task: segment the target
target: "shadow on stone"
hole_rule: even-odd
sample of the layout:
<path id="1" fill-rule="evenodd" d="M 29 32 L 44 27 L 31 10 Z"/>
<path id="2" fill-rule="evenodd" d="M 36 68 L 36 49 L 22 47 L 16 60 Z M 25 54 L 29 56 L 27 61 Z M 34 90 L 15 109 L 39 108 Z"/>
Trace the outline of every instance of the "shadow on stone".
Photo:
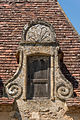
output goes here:
<path id="1" fill-rule="evenodd" d="M 4 95 L 4 86 L 1 76 L 0 78 L 0 97 L 3 97 Z"/>
<path id="2" fill-rule="evenodd" d="M 77 80 L 73 77 L 67 68 L 63 61 L 63 55 L 62 51 L 59 51 L 59 54 L 61 54 L 60 57 L 60 68 L 66 79 L 67 79 L 72 83 L 73 87 L 73 89 L 78 88 L 78 84 L 79 84 Z M 77 97 L 76 93 L 74 91 L 73 96 L 73 97 Z"/>
<path id="3" fill-rule="evenodd" d="M 13 110 L 14 108 L 14 113 L 12 110 L 13 113 L 12 118 L 14 118 L 18 120 L 22 120 L 20 112 L 18 108 L 17 102 L 15 101 L 13 108 L 14 106 Z"/>

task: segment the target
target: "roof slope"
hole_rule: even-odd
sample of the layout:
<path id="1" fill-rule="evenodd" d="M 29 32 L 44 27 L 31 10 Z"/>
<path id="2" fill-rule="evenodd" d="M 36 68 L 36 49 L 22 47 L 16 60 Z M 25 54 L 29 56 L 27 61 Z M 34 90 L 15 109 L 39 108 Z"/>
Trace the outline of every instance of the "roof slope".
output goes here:
<path id="1" fill-rule="evenodd" d="M 7 80 L 13 76 L 16 71 L 18 64 L 17 65 L 16 55 L 15 55 L 20 42 L 22 38 L 22 33 L 24 25 L 35 19 L 41 19 L 48 22 L 52 24 L 55 30 L 56 34 L 56 39 L 59 43 L 62 53 L 63 51 L 64 56 L 63 63 L 61 63 L 61 67 L 62 71 L 69 80 L 73 83 L 74 89 L 76 93 L 75 95 L 78 96 L 80 96 L 80 90 L 79 86 L 80 82 L 80 56 L 79 58 L 80 52 L 80 42 L 78 34 L 68 19 L 65 15 L 59 4 L 56 0 L 52 1 L 50 0 L 47 2 L 27 2 L 23 0 L 23 1 L 21 0 L 21 2 L 8 2 L 11 0 L 9 0 L 6 2 L 3 0 L 1 0 L 0 3 L 0 79 L 2 82 L 6 82 Z"/>

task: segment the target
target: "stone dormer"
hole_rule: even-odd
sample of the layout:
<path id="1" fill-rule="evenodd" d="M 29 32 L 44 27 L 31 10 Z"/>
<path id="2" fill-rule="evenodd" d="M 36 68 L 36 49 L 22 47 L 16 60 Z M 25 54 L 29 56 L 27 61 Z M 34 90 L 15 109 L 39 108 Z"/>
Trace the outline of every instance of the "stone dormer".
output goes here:
<path id="1" fill-rule="evenodd" d="M 36 98 L 40 99 L 44 98 L 55 99 L 67 100 L 66 99 L 72 96 L 73 92 L 73 88 L 70 82 L 65 78 L 60 69 L 58 56 L 59 46 L 57 42 L 56 41 L 56 36 L 53 26 L 48 23 L 44 21 L 36 20 L 37 21 L 33 21 L 30 23 L 25 25 L 24 27 L 23 34 L 23 38 L 20 44 L 19 48 L 20 56 L 21 56 L 20 63 L 20 67 L 17 72 L 13 77 L 11 80 L 9 80 L 6 86 L 6 88 L 8 95 L 13 97 L 14 98 L 18 99 L 18 98 L 22 93 L 22 98 L 27 100 L 28 99 L 36 99 Z M 11 90 L 14 89 L 14 91 Z"/>
<path id="2" fill-rule="evenodd" d="M 77 111 L 75 111 L 75 114 L 71 113 L 66 113 L 67 110 L 72 110 L 73 111 L 72 107 L 76 105 L 78 106 L 80 102 L 79 98 L 80 94 L 79 86 L 80 78 L 80 61 L 78 56 L 80 53 L 79 37 L 77 33 L 58 3 L 57 0 L 42 0 L 44 1 L 32 0 L 1 0 L 0 3 L 0 66 L 1 64 L 0 73 L 0 78 L 1 82 L 5 87 L 7 100 L 14 100 L 15 105 L 12 102 L 12 109 L 11 111 L 13 115 L 11 119 L 27 120 L 61 120 L 68 120 L 72 119 L 76 120 L 75 115 L 77 118 Z M 73 117 L 68 117 L 71 116 Z"/>

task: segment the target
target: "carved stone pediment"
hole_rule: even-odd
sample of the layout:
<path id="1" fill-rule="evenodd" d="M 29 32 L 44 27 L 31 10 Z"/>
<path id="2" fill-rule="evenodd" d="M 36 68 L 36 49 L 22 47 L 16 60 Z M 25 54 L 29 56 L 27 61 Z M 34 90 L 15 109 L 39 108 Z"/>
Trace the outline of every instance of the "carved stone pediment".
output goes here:
<path id="1" fill-rule="evenodd" d="M 52 26 L 49 24 L 45 22 L 41 21 L 35 21 L 33 22 L 28 25 L 28 24 L 24 26 L 23 35 L 23 40 L 27 43 L 52 43 L 56 42 L 56 35 Z"/>
<path id="2" fill-rule="evenodd" d="M 49 28 L 50 27 L 48 27 L 44 25 L 39 24 L 35 25 L 30 28 L 29 29 L 27 33 L 26 34 L 26 41 L 29 42 L 34 42 L 32 43 L 37 42 L 42 42 L 40 43 L 49 42 L 53 42 L 54 40 L 54 38 L 52 37 L 54 37 L 52 33 Z M 52 38 L 53 38 L 53 39 L 52 40 Z"/>
<path id="3" fill-rule="evenodd" d="M 19 67 L 13 78 L 9 80 L 6 84 L 6 89 L 8 96 L 12 97 L 16 99 L 17 99 L 21 96 L 22 99 L 26 99 L 31 97 L 33 99 L 37 97 L 40 99 L 43 97 L 45 98 L 46 97 L 53 100 L 59 99 L 61 100 L 65 100 L 70 97 L 71 97 L 73 93 L 73 89 L 72 85 L 65 77 L 62 73 L 59 66 L 59 60 L 58 56 L 59 46 L 56 41 L 56 36 L 53 28 L 52 25 L 42 21 L 33 21 L 35 22 L 31 22 L 31 23 L 24 26 L 23 34 L 23 38 L 21 42 L 19 47 L 20 55 L 20 60 Z M 48 72 L 49 74 L 49 75 L 47 74 Z"/>

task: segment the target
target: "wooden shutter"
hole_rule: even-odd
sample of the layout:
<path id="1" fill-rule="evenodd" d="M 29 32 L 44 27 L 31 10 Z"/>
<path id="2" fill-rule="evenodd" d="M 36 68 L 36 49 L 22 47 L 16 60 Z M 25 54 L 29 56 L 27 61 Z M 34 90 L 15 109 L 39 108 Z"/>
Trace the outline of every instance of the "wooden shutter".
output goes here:
<path id="1" fill-rule="evenodd" d="M 39 97 L 37 98 L 43 97 L 47 97 L 48 99 L 49 95 L 49 80 L 50 68 L 49 70 L 50 66 L 50 60 L 49 56 L 32 56 L 28 57 L 28 74 L 27 89 L 27 98 L 34 98 Z"/>

